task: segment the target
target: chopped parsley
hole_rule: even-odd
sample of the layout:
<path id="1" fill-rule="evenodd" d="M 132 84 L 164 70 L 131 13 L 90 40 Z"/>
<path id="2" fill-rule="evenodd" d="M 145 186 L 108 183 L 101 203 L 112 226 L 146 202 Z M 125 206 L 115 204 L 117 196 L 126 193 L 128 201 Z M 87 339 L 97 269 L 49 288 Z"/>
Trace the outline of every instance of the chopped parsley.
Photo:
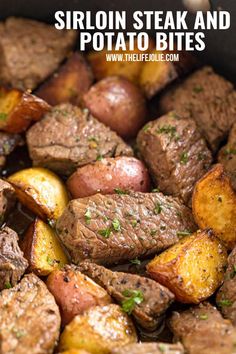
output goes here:
<path id="1" fill-rule="evenodd" d="M 140 265 L 141 263 L 141 262 L 138 258 L 134 258 L 136 259 L 130 260 L 130 264 L 131 263 L 135 265 Z"/>
<path id="2" fill-rule="evenodd" d="M 157 202 L 154 209 L 154 214 L 156 214 L 156 215 L 161 213 L 162 209 L 162 207 L 160 203 L 158 202 Z"/>
<path id="3" fill-rule="evenodd" d="M 96 158 L 96 161 L 101 161 L 103 158 L 104 157 L 100 154 L 98 154 Z"/>
<path id="4" fill-rule="evenodd" d="M 91 211 L 88 209 L 87 209 L 84 215 L 85 217 L 86 224 L 90 224 L 91 218 Z"/>
<path id="5" fill-rule="evenodd" d="M 6 282 L 4 285 L 5 290 L 6 289 L 8 289 L 12 288 L 12 286 L 10 282 Z"/>
<path id="6" fill-rule="evenodd" d="M 156 235 L 157 231 L 156 229 L 152 229 L 150 232 L 151 237 L 152 236 Z"/>
<path id="7" fill-rule="evenodd" d="M 89 138 L 88 136 L 88 141 L 91 142 L 92 142 L 92 141 L 97 143 L 98 141 L 96 137 L 92 136 L 90 136 Z"/>
<path id="8" fill-rule="evenodd" d="M 114 192 L 119 195 L 123 195 L 128 194 L 128 191 L 122 190 L 124 189 L 116 188 L 115 187 Z"/>
<path id="9" fill-rule="evenodd" d="M 145 132 L 149 129 L 150 125 L 148 124 L 147 124 L 141 129 Z"/>
<path id="10" fill-rule="evenodd" d="M 182 237 L 192 235 L 190 234 L 192 233 L 187 230 L 183 231 L 179 231 L 177 232 L 177 236 L 181 238 Z"/>
<path id="11" fill-rule="evenodd" d="M 136 305 L 137 305 L 141 304 L 144 300 L 143 293 L 139 290 L 130 290 L 128 289 L 124 291 L 123 290 L 122 295 L 127 298 L 126 299 L 122 301 L 122 310 L 130 315 L 134 309 Z"/>
<path id="12" fill-rule="evenodd" d="M 137 220 L 131 220 L 131 224 L 134 229 L 137 225 L 138 223 L 138 221 Z"/>
<path id="13" fill-rule="evenodd" d="M 232 301 L 228 300 L 229 299 L 225 299 L 220 301 L 219 300 L 218 305 L 221 307 L 228 307 L 232 306 Z"/>
<path id="14" fill-rule="evenodd" d="M 109 238 L 111 233 L 111 229 L 109 227 L 104 229 L 98 230 L 98 233 L 105 238 Z"/>
<path id="15" fill-rule="evenodd" d="M 203 314 L 198 317 L 202 320 L 207 320 L 208 319 L 208 315 L 207 314 Z"/>
<path id="16" fill-rule="evenodd" d="M 171 138 L 170 139 L 176 138 L 174 139 L 177 140 L 179 139 L 179 135 L 177 134 L 176 127 L 174 126 L 168 125 L 164 125 L 155 131 L 157 132 L 155 133 L 159 134 L 163 134 L 162 133 L 167 135 Z"/>
<path id="17" fill-rule="evenodd" d="M 160 343 L 158 346 L 158 348 L 161 353 L 165 353 L 166 349 L 166 346 L 164 344 Z"/>
<path id="18" fill-rule="evenodd" d="M 55 265 L 54 264 L 54 260 L 48 256 L 47 257 L 47 263 L 51 266 Z"/>
<path id="19" fill-rule="evenodd" d="M 115 232 L 117 232 L 121 231 L 121 228 L 119 220 L 116 218 L 112 221 L 112 226 Z"/>
<path id="20" fill-rule="evenodd" d="M 0 113 L 0 120 L 6 120 L 6 119 L 8 115 L 7 113 L 1 112 Z"/>
<path id="21" fill-rule="evenodd" d="M 225 154 L 223 155 L 230 155 L 231 154 L 236 155 L 236 149 L 230 148 L 226 149 L 225 149 L 223 153 Z"/>
<path id="22" fill-rule="evenodd" d="M 159 189 L 158 188 L 154 188 L 153 190 L 152 188 L 152 193 L 158 193 L 159 191 Z"/>
<path id="23" fill-rule="evenodd" d="M 186 165 L 188 161 L 188 153 L 187 152 L 183 152 L 180 156 L 180 163 Z"/>
<path id="24" fill-rule="evenodd" d="M 195 93 L 199 93 L 204 91 L 204 88 L 202 86 L 198 85 L 194 87 L 193 88 L 193 92 Z"/>

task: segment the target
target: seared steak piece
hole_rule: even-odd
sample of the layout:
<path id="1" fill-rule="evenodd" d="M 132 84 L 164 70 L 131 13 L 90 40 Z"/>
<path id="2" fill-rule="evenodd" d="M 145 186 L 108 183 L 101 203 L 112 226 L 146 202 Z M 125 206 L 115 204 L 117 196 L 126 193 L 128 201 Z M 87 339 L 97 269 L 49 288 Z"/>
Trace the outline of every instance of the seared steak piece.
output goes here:
<path id="1" fill-rule="evenodd" d="M 101 286 L 120 304 L 127 299 L 124 292 L 140 292 L 143 297 L 143 301 L 139 304 L 134 304 L 134 309 L 132 310 L 132 314 L 138 323 L 144 328 L 152 330 L 156 329 L 162 318 L 161 317 L 173 301 L 174 300 L 174 296 L 167 288 L 152 280 L 151 279 L 134 274 L 119 272 L 114 272 L 103 267 L 90 262 L 85 261 L 80 263 L 78 267 L 80 271 L 88 276 Z"/>
<path id="2" fill-rule="evenodd" d="M 18 243 L 18 236 L 16 232 L 7 227 L 5 227 L 0 230 L 0 290 L 10 287 L 15 286 L 19 280 L 20 280 L 28 266 L 28 261 L 24 258 L 23 253 L 20 249 Z"/>
<path id="3" fill-rule="evenodd" d="M 48 354 L 53 353 L 54 347 L 59 336 L 60 324 L 60 319 L 59 310 L 56 304 L 53 296 L 49 291 L 44 283 L 35 274 L 27 274 L 18 285 L 11 289 L 3 290 L 0 294 L 0 343 L 1 353 L 8 354 Z"/>
<path id="4" fill-rule="evenodd" d="M 226 271 L 223 285 L 222 285 L 217 294 L 216 301 L 219 308 L 224 317 L 230 319 L 235 327 L 236 325 L 236 246 L 231 253 L 228 259 L 228 266 Z"/>
<path id="5" fill-rule="evenodd" d="M 232 128 L 229 136 L 227 145 L 222 148 L 219 153 L 218 157 L 218 161 L 224 165 L 225 169 L 229 175 L 231 179 L 234 188 L 236 191 L 236 123 L 235 123 Z"/>
<path id="6" fill-rule="evenodd" d="M 0 224 L 1 226 L 3 222 L 5 218 L 5 217 L 14 205 L 15 203 L 15 192 L 13 187 L 7 182 L 1 179 L 0 180 Z"/>
<path id="7" fill-rule="evenodd" d="M 175 344 L 164 343 L 158 342 L 154 342 L 156 343 L 136 343 L 127 345 L 120 348 L 118 348 L 112 351 L 112 354 L 164 354 L 184 354 L 184 350 L 183 346 L 179 343 Z"/>
<path id="8" fill-rule="evenodd" d="M 0 168 L 2 168 L 4 166 L 6 158 L 6 156 L 10 154 L 18 145 L 22 145 L 23 141 L 20 135 L 16 134 L 11 134 L 4 132 L 0 132 Z"/>
<path id="9" fill-rule="evenodd" d="M 75 264 L 82 260 L 89 259 L 96 263 L 111 264 L 122 261 L 131 260 L 137 257 L 153 254 L 161 251 L 178 242 L 180 236 L 187 230 L 191 232 L 196 229 L 190 209 L 181 204 L 178 200 L 171 197 L 165 196 L 161 193 L 143 193 L 139 192 L 128 195 L 104 195 L 98 194 L 88 197 L 70 201 L 61 217 L 58 219 L 57 226 L 58 235 L 70 254 Z"/>
<path id="10" fill-rule="evenodd" d="M 41 166 L 49 168 L 57 172 L 65 175 L 69 175 L 78 167 L 95 161 L 103 157 L 114 157 L 122 155 L 129 156 L 133 154 L 132 149 L 114 132 L 91 116 L 86 110 L 82 111 L 78 108 L 68 103 L 56 106 L 46 115 L 44 119 L 37 123 L 27 131 L 27 140 L 30 156 L 35 166 Z"/>
<path id="11" fill-rule="evenodd" d="M 166 113 L 170 111 L 175 110 L 180 116 L 194 119 L 200 130 L 214 152 L 216 151 L 220 144 L 228 134 L 233 124 L 236 120 L 236 94 L 233 90 L 233 85 L 222 77 L 218 75 L 209 67 L 204 67 L 191 75 L 183 82 L 163 95 L 163 96 L 160 100 L 160 109 L 162 113 Z"/>
<path id="12" fill-rule="evenodd" d="M 61 61 L 67 56 L 75 44 L 76 38 L 76 31 L 60 31 L 51 26 L 44 23 L 22 18 L 9 17 L 5 22 L 0 24 L 0 54 L 1 58 L 0 73 L 0 85 L 10 85 L 13 87 L 25 90 L 34 88 L 56 70 Z"/>
<path id="13" fill-rule="evenodd" d="M 170 323 L 171 328 L 176 338 L 181 341 L 185 349 L 187 354 L 235 354 L 236 352 L 235 346 L 236 336 L 236 330 L 228 320 L 223 319 L 217 309 L 208 303 L 203 303 L 198 306 L 193 307 L 181 313 L 175 312 L 172 316 Z"/>
<path id="14" fill-rule="evenodd" d="M 176 113 L 172 112 L 154 121 L 148 123 L 139 133 L 137 139 L 138 146 L 143 158 L 150 170 L 153 176 L 157 186 L 164 194 L 172 195 L 176 197 L 180 197 L 184 203 L 190 203 L 194 185 L 206 172 L 212 161 L 211 154 L 207 147 L 205 142 L 201 137 L 195 122 L 191 119 L 181 119 Z"/>

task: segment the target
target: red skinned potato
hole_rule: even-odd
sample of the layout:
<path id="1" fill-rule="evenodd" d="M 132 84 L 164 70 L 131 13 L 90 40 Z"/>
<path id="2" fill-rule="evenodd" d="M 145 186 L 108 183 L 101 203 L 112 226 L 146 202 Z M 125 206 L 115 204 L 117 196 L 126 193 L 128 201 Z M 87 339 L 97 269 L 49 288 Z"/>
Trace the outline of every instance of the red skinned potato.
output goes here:
<path id="1" fill-rule="evenodd" d="M 67 181 L 67 186 L 73 198 L 80 198 L 89 196 L 97 193 L 106 194 L 120 193 L 130 191 L 130 190 L 142 192 L 148 192 L 150 189 L 150 180 L 148 172 L 144 164 L 138 159 L 130 157 L 118 157 L 116 158 L 104 158 L 100 161 L 96 161 L 95 163 L 84 166 L 76 170 Z"/>
<path id="2" fill-rule="evenodd" d="M 24 131 L 28 128 L 32 121 L 38 121 L 48 110 L 49 112 L 50 106 L 46 102 L 39 98 L 33 95 L 29 91 L 24 92 L 17 89 L 10 89 L 0 88 L 0 130 L 2 130 L 11 133 L 20 133 Z"/>
<path id="3" fill-rule="evenodd" d="M 135 136 L 140 128 L 142 127 L 145 122 L 147 112 L 145 98 L 138 87 L 126 79 L 116 76 L 108 77 L 100 81 L 91 87 L 89 91 L 83 96 L 84 105 L 89 109 L 92 115 L 115 131 L 121 136 L 125 138 L 129 138 Z"/>
<path id="4" fill-rule="evenodd" d="M 53 295 L 60 309 L 62 321 L 62 325 L 68 324 L 76 315 L 81 314 L 85 311 L 94 306 L 102 306 L 107 305 L 111 303 L 111 299 L 107 292 L 101 287 L 88 277 L 83 274 L 76 269 L 76 267 L 70 266 L 65 266 L 63 269 L 54 271 L 48 276 L 46 284 L 48 288 Z"/>

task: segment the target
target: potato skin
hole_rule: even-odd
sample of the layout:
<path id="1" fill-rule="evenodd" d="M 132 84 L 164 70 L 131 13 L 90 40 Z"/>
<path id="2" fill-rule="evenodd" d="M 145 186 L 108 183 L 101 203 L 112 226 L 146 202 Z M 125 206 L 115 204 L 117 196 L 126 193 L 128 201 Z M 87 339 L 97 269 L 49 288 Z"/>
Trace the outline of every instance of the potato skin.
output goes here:
<path id="1" fill-rule="evenodd" d="M 68 350 L 72 348 L 77 349 L 82 349 L 86 350 L 92 354 L 109 354 L 113 348 L 136 342 L 137 340 L 135 329 L 131 320 L 121 309 L 118 305 L 112 304 L 110 305 L 101 307 L 97 306 L 90 309 L 82 315 L 78 315 L 67 325 L 60 338 L 59 347 L 59 351 Z"/>
<path id="2" fill-rule="evenodd" d="M 211 228 L 214 232 L 226 245 L 228 249 L 232 249 L 236 244 L 236 194 L 231 184 L 230 178 L 225 173 L 223 165 L 217 164 L 196 183 L 193 194 L 192 203 L 193 214 L 196 222 L 200 228 Z"/>
<path id="3" fill-rule="evenodd" d="M 49 290 L 53 294 L 60 309 L 62 321 L 62 325 L 67 325 L 77 314 L 83 314 L 87 310 L 92 307 L 97 306 L 102 306 L 107 305 L 111 303 L 111 299 L 107 292 L 88 277 L 84 275 L 80 272 L 74 267 L 67 266 L 60 270 L 56 270 L 51 273 L 47 279 L 46 283 Z"/>
<path id="4" fill-rule="evenodd" d="M 65 102 L 69 102 L 75 105 L 80 105 L 82 95 L 87 92 L 89 88 L 93 82 L 93 75 L 91 69 L 86 61 L 82 55 L 75 51 L 70 57 L 64 65 L 62 65 L 58 72 L 55 74 L 47 81 L 36 91 L 36 95 L 40 97 L 46 101 L 50 104 L 54 106 Z"/>
<path id="5" fill-rule="evenodd" d="M 67 186 L 73 198 L 77 198 L 86 197 L 97 193 L 98 192 L 102 194 L 113 194 L 117 188 L 123 191 L 131 191 L 129 190 L 144 192 L 148 192 L 150 189 L 150 180 L 148 172 L 145 166 L 141 161 L 131 157 L 119 157 L 115 158 L 105 158 L 92 164 L 87 165 L 77 169 L 75 173 L 71 175 L 67 182 Z"/>
<path id="6" fill-rule="evenodd" d="M 115 131 L 121 136 L 125 138 L 130 138 L 136 135 L 138 131 L 145 123 L 147 113 L 145 99 L 138 87 L 124 78 L 113 76 L 104 79 L 93 85 L 87 93 L 83 97 L 85 107 L 89 109 L 92 115 Z"/>
<path id="7" fill-rule="evenodd" d="M 0 129 L 7 132 L 12 133 L 20 133 L 24 131 L 28 128 L 32 121 L 38 121 L 50 108 L 49 104 L 27 91 L 23 92 L 17 89 L 11 89 L 0 88 L 0 113 L 6 115 L 6 118 L 0 120 Z"/>
<path id="8" fill-rule="evenodd" d="M 38 218 L 36 218 L 31 224 L 27 230 L 22 241 L 20 245 L 25 257 L 29 263 L 29 270 L 33 272 L 39 276 L 46 276 L 56 269 L 60 268 L 68 263 L 68 259 L 55 233 L 49 225 L 48 225 Z"/>
<path id="9" fill-rule="evenodd" d="M 184 303 L 193 303 L 197 304 L 211 296 L 222 283 L 224 274 L 224 268 L 227 263 L 227 252 L 225 247 L 218 238 L 213 235 L 212 231 L 200 231 L 190 236 L 185 237 L 178 243 L 154 258 L 147 266 L 147 270 L 152 278 L 169 288 L 175 295 L 177 300 Z"/>
<path id="10" fill-rule="evenodd" d="M 55 221 L 61 215 L 69 200 L 66 189 L 63 183 L 59 178 L 59 177 L 49 170 L 42 168 L 35 168 L 30 168 L 21 170 L 8 177 L 8 181 L 14 188 L 17 196 L 20 202 L 42 219 L 46 221 L 48 220 Z"/>

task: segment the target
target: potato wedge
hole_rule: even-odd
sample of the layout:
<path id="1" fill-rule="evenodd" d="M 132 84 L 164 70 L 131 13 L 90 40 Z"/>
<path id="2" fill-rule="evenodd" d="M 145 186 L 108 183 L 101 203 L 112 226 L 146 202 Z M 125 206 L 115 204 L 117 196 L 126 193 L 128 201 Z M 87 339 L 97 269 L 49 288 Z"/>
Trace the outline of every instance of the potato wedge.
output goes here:
<path id="1" fill-rule="evenodd" d="M 154 48 L 154 44 L 152 40 L 149 41 L 150 44 L 148 50 L 144 51 L 140 51 L 137 47 L 137 43 L 135 40 L 134 46 L 134 50 L 129 51 L 129 50 L 125 51 L 121 50 L 117 51 L 109 51 L 105 50 L 97 52 L 89 52 L 87 58 L 91 66 L 94 73 L 96 79 L 100 80 L 106 77 L 116 75 L 124 77 L 136 84 L 138 83 L 140 72 L 144 62 L 134 61 L 107 61 L 106 56 L 108 54 L 118 54 L 118 55 L 147 53 Z"/>
<path id="2" fill-rule="evenodd" d="M 59 269 L 68 263 L 68 259 L 55 233 L 51 227 L 37 217 L 31 224 L 27 230 L 24 236 L 23 240 L 20 245 L 25 257 L 28 261 L 29 265 L 29 270 L 40 276 L 45 276 L 51 273 L 54 269 Z"/>
<path id="3" fill-rule="evenodd" d="M 97 306 L 90 309 L 82 315 L 77 315 L 65 328 L 60 338 L 59 345 L 59 349 L 60 351 L 72 349 L 82 349 L 86 350 L 92 354 L 109 354 L 112 349 L 127 344 L 136 342 L 137 340 L 135 329 L 131 320 L 121 309 L 118 305 L 113 304 L 101 307 Z"/>
<path id="4" fill-rule="evenodd" d="M 106 291 L 92 280 L 72 266 L 67 266 L 60 270 L 53 271 L 49 276 L 47 280 L 47 285 L 51 293 L 53 294 L 60 309 L 62 322 L 62 325 L 66 325 L 77 315 L 83 313 L 90 308 L 96 306 L 104 306 L 109 304 L 112 302 L 110 297 Z"/>
<path id="5" fill-rule="evenodd" d="M 17 196 L 20 202 L 42 219 L 44 220 L 49 220 L 53 222 L 61 215 L 68 202 L 68 195 L 65 187 L 61 180 L 51 171 L 43 168 L 37 168 L 35 167 L 21 170 L 8 177 L 8 181 L 14 188 Z"/>
<path id="6" fill-rule="evenodd" d="M 144 62 L 140 72 L 139 83 L 147 98 L 151 98 L 157 93 L 162 90 L 165 86 L 176 79 L 178 75 L 176 68 L 173 62 L 167 61 L 151 61 L 147 62 Z M 165 54 L 160 51 L 153 50 L 150 54 L 156 55 Z"/>
<path id="7" fill-rule="evenodd" d="M 196 222 L 200 228 L 211 228 L 214 232 L 226 245 L 231 250 L 236 244 L 236 194 L 232 186 L 229 178 L 224 171 L 223 165 L 217 164 L 205 175 L 196 183 L 194 190 L 192 201 L 193 214 Z"/>
<path id="8" fill-rule="evenodd" d="M 152 278 L 169 288 L 175 295 L 177 300 L 184 303 L 199 303 L 213 294 L 223 281 L 224 269 L 227 263 L 227 252 L 225 247 L 219 239 L 213 235 L 212 231 L 199 231 L 192 235 L 185 237 L 178 243 L 154 258 L 147 266 L 147 270 Z"/>
<path id="9" fill-rule="evenodd" d="M 93 81 L 93 75 L 91 70 L 88 64 L 82 55 L 77 52 L 75 52 L 66 62 L 64 65 L 62 65 L 58 72 L 55 74 L 38 89 L 35 94 L 54 106 L 61 103 L 69 102 L 75 105 L 80 105 L 81 97 L 85 92 L 87 92 Z"/>
<path id="10" fill-rule="evenodd" d="M 46 102 L 39 98 L 31 94 L 28 91 L 24 92 L 17 89 L 12 89 L 0 88 L 0 129 L 7 132 L 12 133 L 19 133 L 24 131 L 28 128 L 32 121 L 38 121 L 48 110 L 49 112 L 50 106 Z"/>

